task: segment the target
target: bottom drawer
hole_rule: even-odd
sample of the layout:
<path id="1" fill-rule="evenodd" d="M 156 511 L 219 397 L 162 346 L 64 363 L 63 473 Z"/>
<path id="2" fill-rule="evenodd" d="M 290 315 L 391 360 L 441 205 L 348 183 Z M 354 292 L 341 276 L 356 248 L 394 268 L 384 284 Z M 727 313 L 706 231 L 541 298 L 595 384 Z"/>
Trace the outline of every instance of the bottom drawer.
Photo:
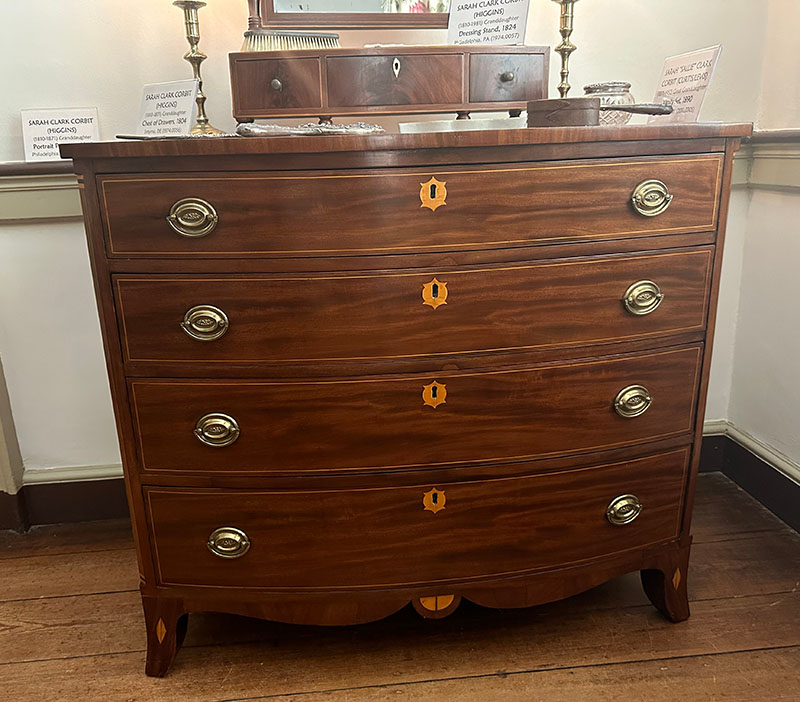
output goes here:
<path id="1" fill-rule="evenodd" d="M 397 487 L 324 491 L 250 491 L 162 488 L 147 488 L 145 493 L 159 581 L 163 584 L 305 589 L 399 586 L 497 576 L 563 565 L 675 538 L 678 531 L 689 449 L 606 465 L 523 477 Z M 622 495 L 634 495 L 642 505 L 640 515 L 625 525 L 611 525 L 606 511 L 611 502 Z M 212 532 L 223 527 L 232 529 L 209 542 Z M 620 518 L 630 517 L 632 512 L 621 509 Z"/>

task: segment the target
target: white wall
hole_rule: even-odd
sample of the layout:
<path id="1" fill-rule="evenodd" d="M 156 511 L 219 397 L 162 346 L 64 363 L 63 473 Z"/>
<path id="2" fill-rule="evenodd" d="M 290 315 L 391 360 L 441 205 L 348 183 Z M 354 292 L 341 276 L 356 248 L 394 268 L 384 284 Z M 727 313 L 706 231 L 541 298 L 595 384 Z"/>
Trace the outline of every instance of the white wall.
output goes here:
<path id="1" fill-rule="evenodd" d="M 758 124 L 761 129 L 800 128 L 800 54 L 798 47 L 797 31 L 800 27 L 800 2 L 796 0 L 770 0 L 764 4 L 768 7 L 767 16 L 769 41 L 765 42 L 762 66 L 761 85 L 758 107 Z"/>
<path id="2" fill-rule="evenodd" d="M 713 346 L 713 352 L 705 419 L 709 422 L 719 422 L 728 419 L 734 363 L 734 352 L 741 293 L 740 285 L 743 262 L 743 252 L 748 220 L 751 195 L 749 191 L 743 187 L 735 187 L 731 194 L 722 269 L 716 327 Z"/>
<path id="3" fill-rule="evenodd" d="M 102 347 L 94 300 L 82 222 L 77 220 L 38 224 L 15 224 L 0 227 L 0 347 L 19 442 L 26 469 L 119 463 L 108 385 L 105 375 Z"/>
<path id="4" fill-rule="evenodd" d="M 78 222 L 0 226 L 0 348 L 24 458 L 28 468 L 116 463 L 118 459 L 86 253 Z M 189 77 L 191 71 L 182 56 L 186 49 L 181 12 L 167 0 L 140 0 L 124 3 L 113 0 L 44 0 L 40 2 L 1 0 L 0 17 L 0 66 L 4 67 L 0 109 L 0 161 L 22 159 L 19 109 L 58 106 L 98 106 L 102 139 L 131 130 L 138 110 L 142 84 Z M 760 62 L 767 43 L 767 20 L 771 21 L 769 55 L 792 56 L 793 32 L 783 32 L 779 12 L 766 13 L 767 6 L 792 5 L 794 0 L 593 0 L 576 4 L 576 28 L 572 38 L 579 48 L 571 59 L 573 94 L 582 94 L 582 85 L 599 80 L 625 79 L 632 82 L 634 95 L 644 101 L 652 98 L 665 56 L 722 42 L 725 48 L 701 117 L 708 120 L 775 122 L 782 88 Z M 216 127 L 232 129 L 227 53 L 240 48 L 247 18 L 246 0 L 211 0 L 200 12 L 202 48 L 210 57 L 203 65 L 208 114 Z M 709 417 L 726 418 L 734 358 L 733 345 L 748 194 L 734 192 L 709 406 Z M 375 42 L 443 43 L 443 30 L 341 32 L 345 47 Z M 533 0 L 526 43 L 556 45 L 559 6 L 544 0 Z M 551 56 L 551 95 L 558 81 L 558 55 Z M 774 44 L 772 34 L 786 35 L 784 43 Z"/>
<path id="5" fill-rule="evenodd" d="M 98 106 L 102 139 L 109 139 L 133 129 L 144 84 L 190 77 L 190 66 L 181 58 L 187 47 L 183 32 L 182 12 L 167 0 L 90 0 L 46 0 L 39 2 L 3 0 L 0 15 L 0 63 L 3 68 L 3 99 L 0 103 L 0 162 L 23 159 L 19 109 L 56 106 Z M 600 80 L 628 79 L 635 96 L 642 100 L 652 99 L 665 56 L 721 42 L 725 49 L 702 115 L 706 120 L 755 121 L 768 0 L 593 0 L 576 4 L 574 42 L 580 48 L 571 56 L 573 93 L 582 94 L 582 85 Z M 220 129 L 233 129 L 227 54 L 240 48 L 248 17 L 246 0 L 208 0 L 208 6 L 200 10 L 201 48 L 210 56 L 203 66 L 208 115 Z M 410 31 L 341 31 L 343 44 L 350 47 L 373 42 L 444 43 L 447 32 L 440 30 Z M 532 0 L 526 43 L 554 46 L 558 41 L 558 5 L 548 0 Z M 552 55 L 551 93 L 556 94 L 558 55 Z"/>
<path id="6" fill-rule="evenodd" d="M 800 254 L 800 141 L 769 154 L 781 175 L 779 184 L 758 184 L 764 173 L 754 174 L 755 186 L 752 193 L 743 246 L 739 313 L 736 326 L 730 400 L 727 416 L 736 428 L 752 439 L 756 451 L 761 449 L 765 457 L 800 482 L 800 313 L 792 302 L 797 285 Z M 768 130 L 800 128 L 800 66 L 796 30 L 800 25 L 800 3 L 796 0 L 771 0 L 768 4 L 768 22 L 758 106 L 759 126 Z"/>
<path id="7" fill-rule="evenodd" d="M 800 464 L 800 313 L 795 302 L 798 284 L 797 266 L 800 261 L 800 191 L 796 194 L 755 190 L 753 194 L 744 249 L 739 320 L 736 336 L 733 380 L 729 417 L 734 424 Z"/>

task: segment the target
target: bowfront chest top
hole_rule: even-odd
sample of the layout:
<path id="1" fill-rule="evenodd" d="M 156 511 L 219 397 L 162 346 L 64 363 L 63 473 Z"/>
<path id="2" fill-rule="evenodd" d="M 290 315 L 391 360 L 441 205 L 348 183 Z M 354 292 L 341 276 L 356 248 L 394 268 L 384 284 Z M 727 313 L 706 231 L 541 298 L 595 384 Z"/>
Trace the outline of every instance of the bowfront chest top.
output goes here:
<path id="1" fill-rule="evenodd" d="M 163 676 L 177 652 L 189 611 L 215 610 L 305 624 L 349 624 L 382 618 L 411 602 L 423 617 L 445 617 L 465 598 L 488 607 L 523 607 L 569 596 L 623 573 L 639 570 L 648 598 L 672 621 L 689 616 L 686 589 L 693 487 L 697 470 L 733 155 L 750 125 L 538 129 L 389 136 L 179 140 L 62 146 L 79 176 L 94 278 L 137 545 L 148 642 L 146 673 Z"/>

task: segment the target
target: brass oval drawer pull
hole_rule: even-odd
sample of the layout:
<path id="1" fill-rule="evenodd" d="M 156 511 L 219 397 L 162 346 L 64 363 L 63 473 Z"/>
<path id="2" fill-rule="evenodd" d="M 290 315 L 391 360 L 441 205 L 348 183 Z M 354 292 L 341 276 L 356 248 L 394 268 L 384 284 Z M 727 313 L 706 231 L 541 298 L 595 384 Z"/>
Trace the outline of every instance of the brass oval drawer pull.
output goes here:
<path id="1" fill-rule="evenodd" d="M 664 296 L 657 284 L 648 280 L 641 280 L 631 285 L 626 291 L 623 297 L 623 303 L 627 311 L 635 315 L 640 316 L 649 314 L 656 310 L 663 300 Z"/>
<path id="2" fill-rule="evenodd" d="M 229 559 L 238 558 L 242 556 L 249 550 L 251 543 L 245 532 L 235 527 L 221 527 L 214 530 L 209 537 L 207 545 L 210 551 L 215 555 L 219 557 Z"/>
<path id="3" fill-rule="evenodd" d="M 617 395 L 614 401 L 614 408 L 618 415 L 625 418 L 630 418 L 642 415 L 652 405 L 652 398 L 649 392 L 644 386 L 638 385 L 631 385 L 622 389 Z"/>
<path id="4" fill-rule="evenodd" d="M 504 71 L 500 76 L 500 81 L 506 83 L 513 82 L 515 78 L 514 72 L 510 71 Z"/>
<path id="5" fill-rule="evenodd" d="M 271 88 L 277 92 L 281 92 L 283 88 L 283 85 L 280 79 L 277 78 L 273 78 L 270 83 Z"/>
<path id="6" fill-rule="evenodd" d="M 198 440 L 207 445 L 215 447 L 220 447 L 227 446 L 235 442 L 239 438 L 240 432 L 239 426 L 235 419 L 226 414 L 220 413 L 209 413 L 200 418 L 197 422 L 194 433 Z"/>
<path id="7" fill-rule="evenodd" d="M 639 499 L 635 495 L 629 494 L 625 494 L 614 499 L 608 506 L 606 512 L 606 516 L 609 522 L 616 526 L 622 526 L 633 522 L 641 513 L 643 506 Z"/>
<path id="8" fill-rule="evenodd" d="M 669 206 L 673 198 L 667 187 L 662 181 L 655 179 L 649 179 L 637 185 L 633 192 L 631 200 L 634 208 L 639 214 L 650 217 L 659 215 L 665 211 Z"/>
<path id="9" fill-rule="evenodd" d="M 185 314 L 180 327 L 192 338 L 203 341 L 211 341 L 219 338 L 227 332 L 230 325 L 226 314 L 220 309 L 211 305 L 199 305 L 189 309 Z"/>
<path id="10" fill-rule="evenodd" d="M 200 198 L 182 198 L 173 205 L 166 219 L 172 228 L 184 237 L 197 238 L 208 235 L 216 226 L 219 220 L 216 210 L 210 203 Z"/>

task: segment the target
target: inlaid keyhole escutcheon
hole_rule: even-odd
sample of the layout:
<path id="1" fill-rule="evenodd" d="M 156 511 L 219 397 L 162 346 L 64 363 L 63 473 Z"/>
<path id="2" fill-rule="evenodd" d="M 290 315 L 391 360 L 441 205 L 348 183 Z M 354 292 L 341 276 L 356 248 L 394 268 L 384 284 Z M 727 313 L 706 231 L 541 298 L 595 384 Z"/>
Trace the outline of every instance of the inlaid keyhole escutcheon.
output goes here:
<path id="1" fill-rule="evenodd" d="M 447 394 L 446 385 L 435 381 L 427 385 L 423 386 L 422 398 L 425 406 L 429 406 L 435 408 L 445 403 Z"/>
<path id="2" fill-rule="evenodd" d="M 448 296 L 447 283 L 439 281 L 435 277 L 433 280 L 423 285 L 422 296 L 423 304 L 429 306 L 435 309 L 442 305 L 448 304 L 446 301 Z"/>
<path id="3" fill-rule="evenodd" d="M 437 513 L 445 508 L 446 498 L 444 491 L 434 488 L 423 494 L 423 503 L 424 511 L 429 511 L 433 513 Z"/>
<path id="4" fill-rule="evenodd" d="M 399 58 L 395 57 L 392 62 L 392 71 L 395 78 L 398 79 L 401 68 L 401 63 Z"/>
<path id="5" fill-rule="evenodd" d="M 447 195 L 446 182 L 440 181 L 433 177 L 431 179 L 421 184 L 420 194 L 421 206 L 434 211 L 441 206 L 446 205 L 446 199 Z"/>

